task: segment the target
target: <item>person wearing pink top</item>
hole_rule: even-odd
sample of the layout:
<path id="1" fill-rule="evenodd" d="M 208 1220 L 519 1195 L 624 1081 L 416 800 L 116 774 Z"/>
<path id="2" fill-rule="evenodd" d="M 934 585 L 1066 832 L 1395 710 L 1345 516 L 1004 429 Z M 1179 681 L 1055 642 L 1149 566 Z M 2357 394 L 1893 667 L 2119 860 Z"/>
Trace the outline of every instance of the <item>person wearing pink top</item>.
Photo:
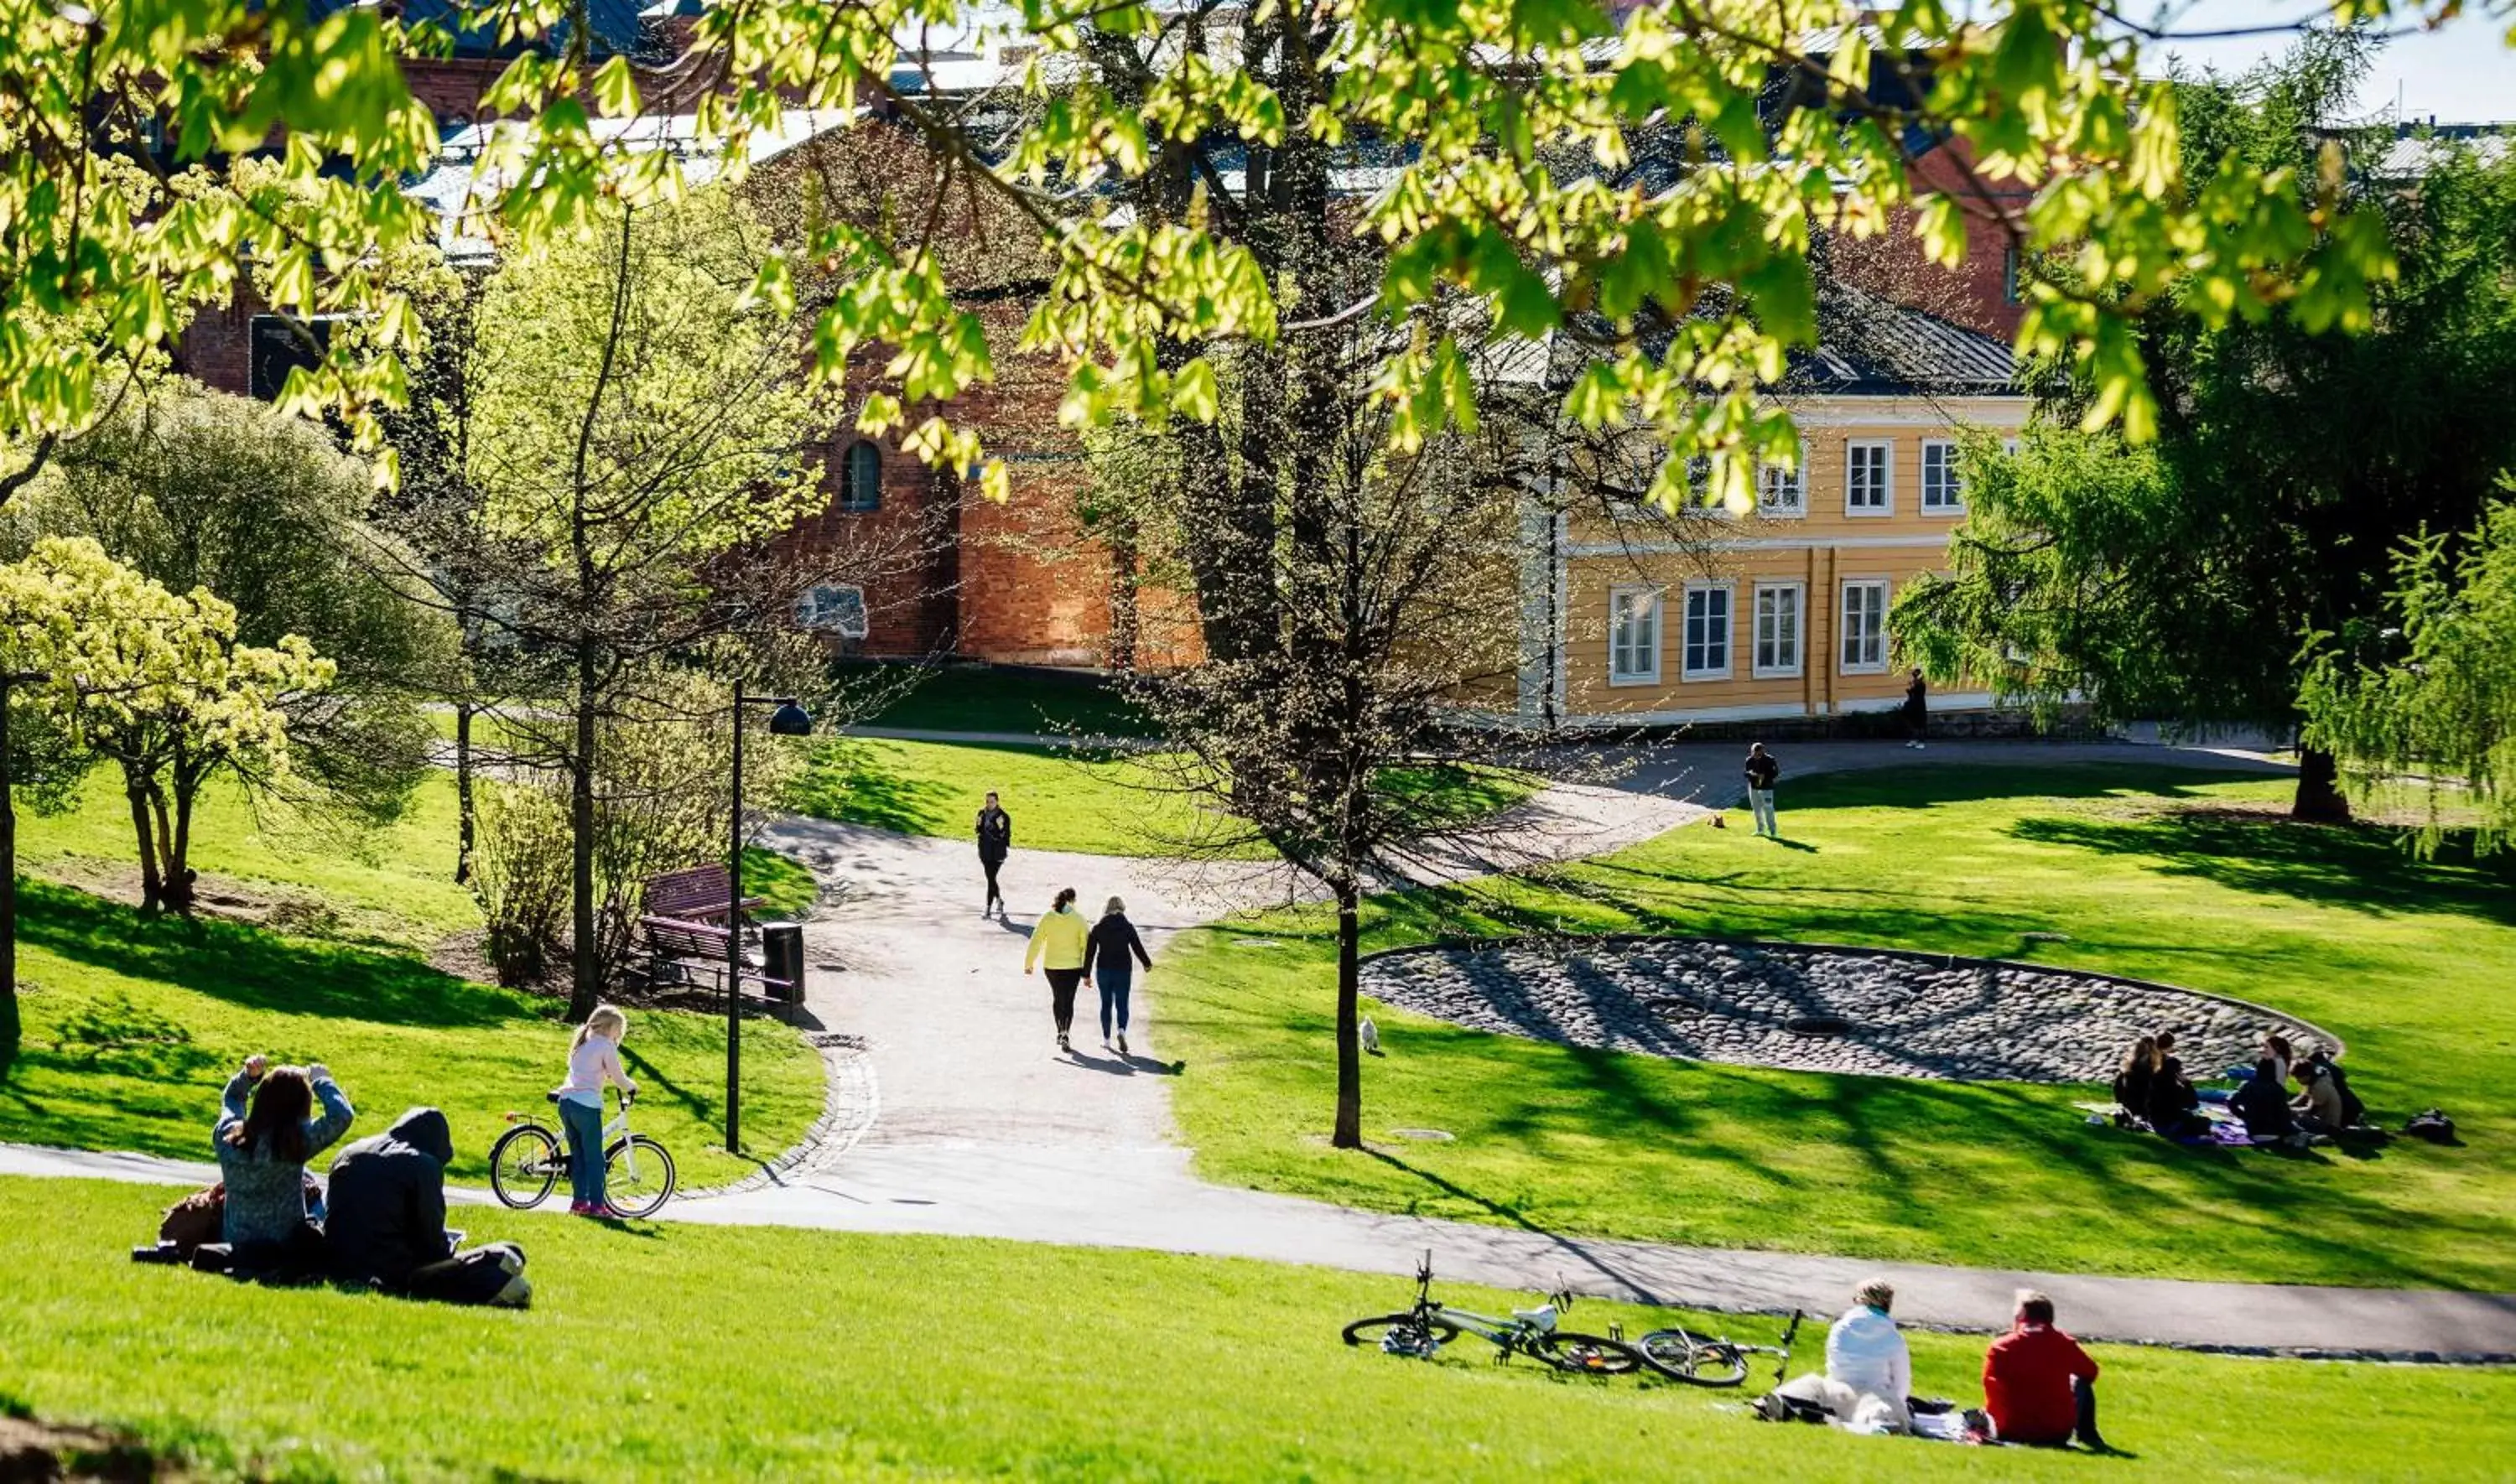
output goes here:
<path id="1" fill-rule="evenodd" d="M 619 1215 L 608 1203 L 603 1136 L 605 1088 L 615 1086 L 631 1096 L 637 1089 L 622 1067 L 617 1048 L 626 1031 L 625 1014 L 612 1005 L 598 1007 L 574 1035 L 570 1048 L 567 1078 L 555 1093 L 568 1148 L 572 1197 L 570 1211 L 575 1215 L 617 1219 Z"/>

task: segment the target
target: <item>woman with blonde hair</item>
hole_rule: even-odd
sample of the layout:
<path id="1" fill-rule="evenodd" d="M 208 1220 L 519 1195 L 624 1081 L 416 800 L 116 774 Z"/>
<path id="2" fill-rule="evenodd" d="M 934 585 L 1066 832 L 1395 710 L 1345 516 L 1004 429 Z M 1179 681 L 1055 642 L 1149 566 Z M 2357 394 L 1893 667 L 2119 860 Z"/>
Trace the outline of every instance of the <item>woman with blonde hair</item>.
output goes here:
<path id="1" fill-rule="evenodd" d="M 2138 1038 L 2122 1060 L 2113 1081 L 2112 1089 L 2118 1105 L 2127 1115 L 2145 1120 L 2150 1112 L 2152 1087 L 2160 1066 L 2160 1056 L 2155 1037 L 2145 1034 Z"/>
<path id="2" fill-rule="evenodd" d="M 626 1096 L 634 1096 L 637 1089 L 622 1067 L 617 1049 L 626 1032 L 626 1016 L 616 1006 L 600 1005 L 574 1034 L 570 1044 L 567 1078 L 555 1092 L 568 1148 L 572 1197 L 570 1210 L 573 1215 L 617 1219 L 619 1215 L 608 1203 L 602 1132 L 604 1123 L 604 1092 L 607 1086 L 617 1086 Z"/>

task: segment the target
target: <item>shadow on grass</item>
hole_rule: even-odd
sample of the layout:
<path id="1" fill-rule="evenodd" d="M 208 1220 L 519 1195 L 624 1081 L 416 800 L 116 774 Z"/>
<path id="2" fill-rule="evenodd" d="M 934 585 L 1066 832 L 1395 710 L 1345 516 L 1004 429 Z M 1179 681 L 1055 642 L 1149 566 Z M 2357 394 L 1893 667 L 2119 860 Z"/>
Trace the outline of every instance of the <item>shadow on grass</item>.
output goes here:
<path id="1" fill-rule="evenodd" d="M 1793 809 L 1918 806 L 2021 798 L 2099 798 L 2118 795 L 2195 799 L 2207 797 L 2204 791 L 2234 783 L 2260 783 L 2281 777 L 2286 770 L 2216 760 L 2205 765 L 2039 762 L 2031 747 L 2008 753 L 1967 758 L 1966 765 L 1921 764 L 1811 773 L 1790 785 L 1786 803 Z"/>
<path id="2" fill-rule="evenodd" d="M 285 938 L 259 928 L 220 921 L 155 917 L 68 888 L 30 882 L 21 884 L 19 941 L 64 958 L 138 979 L 162 981 L 240 1008 L 434 1028 L 488 1027 L 540 1011 L 524 997 L 466 982 L 414 959 L 350 947 Z M 172 1055 L 163 1028 L 117 1022 L 109 1012 L 92 1012 L 99 1053 L 127 1055 L 151 1045 Z"/>
<path id="3" fill-rule="evenodd" d="M 2410 856 L 2397 831 L 2375 826 L 2302 825 L 2280 818 L 2196 812 L 2121 820 L 2048 816 L 2021 818 L 2008 832 L 2020 840 L 2115 855 L 2143 856 L 2161 873 L 2197 878 L 2237 889 L 2383 914 L 2433 913 L 2478 917 L 2501 924 L 2516 924 L 2516 857 L 2502 854 L 2475 859 L 2469 838 L 2451 838 L 2435 859 L 2423 862 Z"/>
<path id="4" fill-rule="evenodd" d="M 816 818 L 880 828 L 905 834 L 932 833 L 944 822 L 940 810 L 948 791 L 934 781 L 901 776 L 883 766 L 879 753 L 862 743 L 837 739 L 818 746 L 789 790 L 788 804 L 796 810 Z"/>

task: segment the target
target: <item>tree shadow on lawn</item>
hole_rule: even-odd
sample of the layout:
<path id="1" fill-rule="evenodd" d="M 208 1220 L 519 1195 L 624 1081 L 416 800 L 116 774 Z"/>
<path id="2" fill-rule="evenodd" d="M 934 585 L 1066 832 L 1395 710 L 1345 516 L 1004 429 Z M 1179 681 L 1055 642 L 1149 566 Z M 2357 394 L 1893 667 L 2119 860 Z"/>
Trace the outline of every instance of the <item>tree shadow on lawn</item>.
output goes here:
<path id="1" fill-rule="evenodd" d="M 2384 915 L 2436 914 L 2478 917 L 2501 925 L 2516 925 L 2516 858 L 2505 854 L 2475 858 L 2468 837 L 2451 837 L 2434 861 L 2418 861 L 2404 847 L 2400 831 L 2369 825 L 2302 825 L 2267 814 L 2259 819 L 2219 814 L 2172 813 L 2132 820 L 2041 816 L 2019 819 L 2008 831 L 2015 839 L 2116 855 L 2147 857 L 2160 873 L 2202 879 L 2231 888 Z"/>
<path id="2" fill-rule="evenodd" d="M 944 822 L 941 809 L 950 791 L 936 781 L 904 776 L 885 765 L 883 755 L 866 744 L 840 739 L 820 745 L 788 790 L 787 805 L 815 818 L 880 828 L 902 834 L 931 834 Z"/>
<path id="3" fill-rule="evenodd" d="M 2288 770 L 2217 761 L 2200 765 L 2039 760 L 2032 748 L 2011 753 L 1966 759 L 1969 765 L 1917 764 L 1809 773 L 1786 788 L 1784 809 L 1892 808 L 2032 798 L 2097 798 L 2117 796 L 2157 796 L 2179 800 L 2211 797 L 2205 791 L 2231 784 L 2280 781 Z"/>
<path id="4" fill-rule="evenodd" d="M 437 1028 L 487 1027 L 546 1011 L 523 996 L 467 982 L 411 958 L 279 936 L 267 930 L 211 919 L 151 918 L 82 892 L 33 882 L 21 882 L 20 942 L 134 979 L 161 981 L 244 1009 Z"/>

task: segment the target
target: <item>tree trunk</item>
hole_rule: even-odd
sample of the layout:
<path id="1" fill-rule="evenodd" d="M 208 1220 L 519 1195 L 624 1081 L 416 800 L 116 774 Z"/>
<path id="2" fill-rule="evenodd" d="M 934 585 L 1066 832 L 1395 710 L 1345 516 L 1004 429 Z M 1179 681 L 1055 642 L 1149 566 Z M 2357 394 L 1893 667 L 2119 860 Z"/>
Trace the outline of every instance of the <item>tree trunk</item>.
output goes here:
<path id="1" fill-rule="evenodd" d="M 571 992 L 568 1015 L 571 1024 L 584 1021 L 601 1001 L 599 945 L 597 939 L 594 861 L 596 821 L 594 785 L 596 762 L 596 719 L 593 689 L 595 660 L 591 644 L 580 641 L 578 657 L 578 686 L 575 698 L 575 735 L 571 767 L 570 839 L 572 863 L 571 903 Z"/>
<path id="2" fill-rule="evenodd" d="M 476 813 L 472 750 L 472 731 L 475 712 L 467 700 L 456 703 L 455 768 L 458 797 L 458 856 L 453 880 L 459 885 L 469 883 L 475 846 Z"/>
<path id="3" fill-rule="evenodd" d="M 194 874 L 189 865 L 189 827 L 200 780 L 178 777 L 175 788 L 174 813 L 171 830 L 160 819 L 166 859 L 164 874 L 169 905 L 177 913 L 189 915 L 194 904 Z"/>
<path id="4" fill-rule="evenodd" d="M 155 838 L 151 822 L 147 790 L 144 783 L 126 775 L 126 794 L 133 823 L 142 877 L 142 911 L 146 914 L 155 914 L 164 908 L 163 881 L 159 873 Z"/>
<path id="5" fill-rule="evenodd" d="M 2352 811 L 2348 799 L 2339 787 L 2337 762 L 2332 754 L 2320 749 L 2301 747 L 2299 771 L 2290 815 L 2294 821 L 2333 824 L 2350 823 Z"/>
<path id="6" fill-rule="evenodd" d="M 1137 547 L 1132 530 L 1123 524 L 1108 539 L 1112 574 L 1110 646 L 1107 661 L 1110 669 L 1122 672 L 1136 669 L 1138 657 L 1140 566 Z"/>
<path id="7" fill-rule="evenodd" d="M 1343 1149 L 1362 1148 L 1361 1110 L 1362 1099 L 1359 1022 L 1359 918 L 1360 888 L 1352 880 L 1337 882 L 1335 889 L 1338 912 L 1337 1099 L 1332 1146 Z"/>

